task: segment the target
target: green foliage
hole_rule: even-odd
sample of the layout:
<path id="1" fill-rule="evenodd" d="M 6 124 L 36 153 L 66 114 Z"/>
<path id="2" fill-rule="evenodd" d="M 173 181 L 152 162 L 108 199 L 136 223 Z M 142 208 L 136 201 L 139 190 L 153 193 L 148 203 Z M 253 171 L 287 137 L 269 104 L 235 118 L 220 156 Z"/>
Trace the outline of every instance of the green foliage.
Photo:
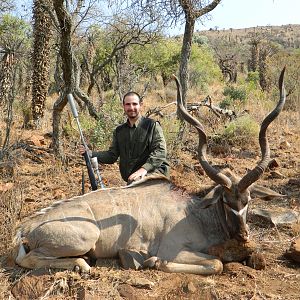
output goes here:
<path id="1" fill-rule="evenodd" d="M 219 107 L 223 109 L 229 109 L 232 105 L 232 99 L 231 99 L 227 97 L 228 98 L 226 98 L 219 103 Z"/>
<path id="2" fill-rule="evenodd" d="M 15 50 L 20 47 L 21 43 L 23 45 L 29 46 L 30 38 L 29 40 L 30 30 L 30 26 L 23 20 L 11 15 L 8 14 L 1 16 L 0 23 L 0 46 L 8 50 Z"/>
<path id="3" fill-rule="evenodd" d="M 245 115 L 229 123 L 223 130 L 212 139 L 216 142 L 222 144 L 236 145 L 237 146 L 250 145 L 248 144 L 256 142 L 259 130 L 259 126 L 256 121 L 252 119 L 249 115 Z"/>
<path id="4" fill-rule="evenodd" d="M 112 61 L 109 59 L 114 47 L 114 42 L 111 36 L 106 29 L 102 28 L 98 25 L 91 25 L 88 29 L 86 33 L 86 41 L 80 41 L 76 44 L 74 42 L 74 47 L 76 55 L 81 61 L 81 63 L 84 67 L 86 61 L 90 67 L 90 71 L 96 70 L 98 66 L 102 66 L 101 71 L 101 75 L 106 74 L 109 78 L 113 76 L 114 72 L 112 66 Z"/>
<path id="5" fill-rule="evenodd" d="M 300 87 L 299 83 L 300 79 L 300 75 L 299 71 L 300 65 L 300 49 L 294 49 L 288 52 L 282 51 L 275 54 L 269 61 L 268 69 L 268 73 L 271 79 L 272 86 L 271 95 L 271 99 L 276 102 L 278 98 L 278 79 L 283 68 L 286 67 L 286 69 L 284 81 L 286 90 L 289 95 L 285 105 L 285 109 L 289 109 L 299 111 L 300 105 Z"/>
<path id="6" fill-rule="evenodd" d="M 113 42 L 112 38 L 105 30 L 100 27 L 96 25 L 93 25 L 89 30 L 90 37 L 92 40 L 93 44 L 95 48 L 95 55 L 94 59 L 93 64 L 98 65 L 102 63 L 108 56 L 112 51 L 113 47 Z"/>
<path id="7" fill-rule="evenodd" d="M 147 70 L 150 75 L 154 76 L 159 74 L 166 78 L 170 78 L 172 74 L 178 70 L 180 57 L 181 44 L 177 41 L 173 39 L 163 39 L 151 45 L 146 45 L 143 47 L 134 46 L 132 49 L 130 57 L 131 62 L 141 69 Z"/>
<path id="8" fill-rule="evenodd" d="M 218 105 L 222 108 L 228 108 L 231 106 L 236 106 L 241 104 L 245 104 L 247 97 L 247 93 L 245 88 L 243 87 L 226 86 L 224 89 L 223 94 L 223 95 L 227 97 Z"/>
<path id="9" fill-rule="evenodd" d="M 190 64 L 190 83 L 191 87 L 196 87 L 202 90 L 207 88 L 206 87 L 222 77 L 220 69 L 215 61 L 213 54 L 211 50 L 208 46 L 205 45 L 199 46 L 195 44 L 192 46 L 192 50 Z"/>
<path id="10" fill-rule="evenodd" d="M 200 46 L 204 45 L 208 45 L 209 43 L 209 38 L 207 36 L 201 35 L 197 35 L 193 37 L 193 43 L 195 43 L 199 45 Z"/>
<path id="11" fill-rule="evenodd" d="M 259 72 L 257 71 L 254 72 L 250 71 L 250 73 L 249 71 L 247 75 L 246 82 L 249 82 L 247 83 L 252 84 L 256 86 L 259 82 Z"/>
<path id="12" fill-rule="evenodd" d="M 107 150 L 112 140 L 113 131 L 117 125 L 121 124 L 124 120 L 123 110 L 122 106 L 120 102 L 117 98 L 113 98 L 105 103 L 104 103 L 101 109 L 101 113 L 100 120 L 96 122 L 96 123 L 92 130 L 90 137 L 90 142 L 98 149 Z"/>
<path id="13" fill-rule="evenodd" d="M 177 138 L 180 127 L 181 121 L 176 118 L 177 119 L 171 118 L 164 118 L 160 120 L 160 123 L 163 129 L 165 138 L 167 145 L 167 149 L 171 149 L 171 145 L 176 139 Z"/>
<path id="14" fill-rule="evenodd" d="M 226 86 L 223 93 L 224 96 L 230 96 L 228 97 L 234 101 L 238 100 L 242 101 L 242 102 L 246 100 L 246 90 L 242 88 L 231 86 Z"/>

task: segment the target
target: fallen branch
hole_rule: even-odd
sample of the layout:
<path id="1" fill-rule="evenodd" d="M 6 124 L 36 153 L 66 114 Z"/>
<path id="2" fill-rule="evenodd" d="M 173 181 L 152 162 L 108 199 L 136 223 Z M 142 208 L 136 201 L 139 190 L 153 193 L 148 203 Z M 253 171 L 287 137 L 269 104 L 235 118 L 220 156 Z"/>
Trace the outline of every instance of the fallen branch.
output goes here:
<path id="1" fill-rule="evenodd" d="M 223 109 L 217 106 L 212 104 L 212 101 L 210 96 L 208 95 L 205 99 L 200 102 L 192 103 L 187 103 L 187 109 L 190 111 L 197 111 L 201 108 L 200 107 L 204 106 L 208 107 L 219 119 L 223 115 L 231 120 L 235 119 L 237 116 L 237 114 L 232 110 L 227 109 Z"/>
<path id="2" fill-rule="evenodd" d="M 157 115 L 161 117 L 165 117 L 164 116 L 162 112 L 162 110 L 163 110 L 170 106 L 175 104 L 176 106 L 176 101 L 172 102 L 167 104 L 167 105 L 159 107 L 156 107 L 152 109 L 149 109 L 145 114 L 146 117 L 148 117 L 152 115 L 156 115 L 157 117 Z"/>
<path id="3" fill-rule="evenodd" d="M 200 102 L 188 102 L 187 105 L 187 109 L 190 113 L 191 112 L 199 111 L 201 106 L 202 108 L 203 106 L 208 107 L 219 119 L 223 116 L 222 115 L 228 118 L 229 118 L 231 122 L 233 119 L 237 118 L 237 114 L 232 110 L 227 109 L 223 109 L 217 106 L 212 104 L 212 101 L 210 96 L 208 95 L 205 99 Z M 164 115 L 161 111 L 172 105 L 177 103 L 175 102 L 171 102 L 164 106 L 161 106 L 153 108 L 148 110 L 145 114 L 146 117 L 150 117 L 152 115 L 163 117 L 164 117 Z"/>

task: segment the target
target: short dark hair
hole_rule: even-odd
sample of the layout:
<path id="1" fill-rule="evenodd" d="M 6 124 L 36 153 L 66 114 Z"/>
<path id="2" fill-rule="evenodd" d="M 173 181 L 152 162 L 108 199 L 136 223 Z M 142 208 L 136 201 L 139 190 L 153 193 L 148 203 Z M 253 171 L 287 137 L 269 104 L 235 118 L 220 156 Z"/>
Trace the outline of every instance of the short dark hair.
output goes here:
<path id="1" fill-rule="evenodd" d="M 123 97 L 122 103 L 124 104 L 125 100 L 126 97 L 129 96 L 134 96 L 134 95 L 138 97 L 139 101 L 139 103 L 142 103 L 143 101 L 142 97 L 136 92 L 132 91 L 130 91 L 126 93 Z"/>

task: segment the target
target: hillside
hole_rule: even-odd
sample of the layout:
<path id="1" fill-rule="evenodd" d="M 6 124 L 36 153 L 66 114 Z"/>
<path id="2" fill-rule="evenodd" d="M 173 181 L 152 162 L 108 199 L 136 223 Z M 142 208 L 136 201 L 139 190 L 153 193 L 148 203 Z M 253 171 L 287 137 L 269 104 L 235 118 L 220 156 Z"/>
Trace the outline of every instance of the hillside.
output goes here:
<path id="1" fill-rule="evenodd" d="M 196 35 L 201 36 L 206 36 L 210 40 L 222 39 L 234 43 L 239 44 L 243 43 L 243 44 L 247 43 L 255 37 L 265 38 L 271 41 L 281 44 L 285 48 L 300 48 L 300 25 L 296 24 L 287 24 L 289 25 L 275 26 L 261 26 L 239 29 L 227 29 L 229 30 L 221 29 L 212 29 L 204 31 L 197 31 Z"/>

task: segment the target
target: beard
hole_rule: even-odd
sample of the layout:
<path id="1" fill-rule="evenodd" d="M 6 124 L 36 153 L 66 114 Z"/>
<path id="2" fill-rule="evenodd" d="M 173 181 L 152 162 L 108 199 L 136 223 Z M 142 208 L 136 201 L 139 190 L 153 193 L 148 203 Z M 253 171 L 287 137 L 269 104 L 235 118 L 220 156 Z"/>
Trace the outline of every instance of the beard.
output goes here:
<path id="1" fill-rule="evenodd" d="M 138 117 L 139 113 L 140 112 L 134 111 L 129 111 L 127 112 L 126 113 L 127 117 L 130 119 L 134 119 Z"/>

